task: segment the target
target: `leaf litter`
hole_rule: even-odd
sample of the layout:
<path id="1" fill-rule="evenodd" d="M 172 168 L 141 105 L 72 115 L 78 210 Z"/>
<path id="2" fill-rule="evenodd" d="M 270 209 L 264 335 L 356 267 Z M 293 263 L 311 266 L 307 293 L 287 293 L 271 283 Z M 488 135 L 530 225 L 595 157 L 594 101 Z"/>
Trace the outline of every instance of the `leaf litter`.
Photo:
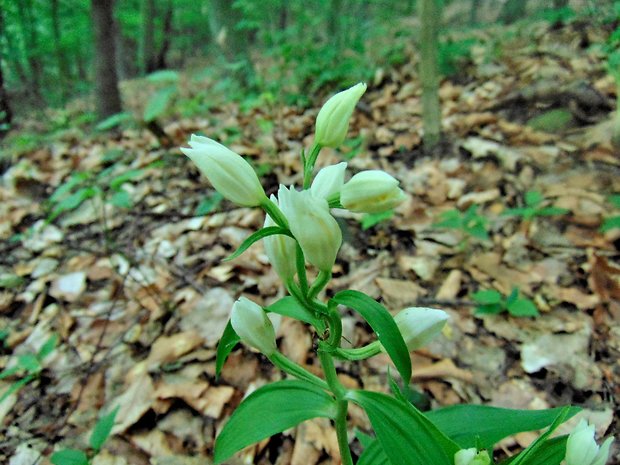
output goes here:
<path id="1" fill-rule="evenodd" d="M 543 408 L 570 403 L 580 405 L 601 433 L 618 434 L 620 324 L 620 231 L 599 232 L 598 227 L 611 208 L 605 198 L 620 191 L 620 160 L 609 138 L 613 87 L 575 41 L 563 41 L 564 61 L 523 49 L 488 66 L 479 62 L 467 84 L 442 81 L 441 94 L 446 141 L 441 156 L 424 156 L 421 145 L 420 90 L 413 62 L 378 76 L 365 98 L 366 111 L 354 113 L 349 137 L 361 137 L 363 150 L 348 161 L 351 170 L 382 168 L 399 178 L 409 197 L 392 218 L 363 231 L 356 214 L 341 218 L 345 240 L 328 293 L 352 287 L 380 299 L 394 312 L 409 305 L 445 307 L 452 317 L 443 338 L 413 355 L 414 381 L 435 406 L 470 402 L 517 408 Z M 215 379 L 215 348 L 235 299 L 242 294 L 267 305 L 284 293 L 259 243 L 235 261 L 221 263 L 262 221 L 261 213 L 224 202 L 205 218 L 194 216 L 199 202 L 212 191 L 179 151 L 164 149 L 146 132 L 128 130 L 113 136 L 60 139 L 25 155 L 4 173 L 1 188 L 0 326 L 8 330 L 0 356 L 0 370 L 9 367 L 15 355 L 34 350 L 55 333 L 62 342 L 46 363 L 42 376 L 0 402 L 0 462 L 40 464 L 58 447 L 83 448 L 99 410 L 120 406 L 112 439 L 93 463 L 98 465 L 210 463 L 214 438 L 241 399 L 265 383 L 283 378 L 259 353 L 240 347 L 230 356 L 219 380 Z M 259 166 L 269 166 L 269 193 L 280 183 L 299 182 L 298 152 L 309 141 L 316 109 L 284 108 L 278 119 L 258 108 L 245 115 L 229 104 L 210 119 L 181 119 L 164 127 L 179 147 L 195 130 L 221 138 L 229 127 L 240 128 L 240 137 L 230 146 Z M 126 190 L 134 206 L 129 210 L 87 199 L 79 209 L 48 224 L 42 202 L 75 171 L 97 172 L 106 168 L 105 154 L 120 149 L 128 168 L 146 170 Z M 321 419 L 306 423 L 246 449 L 231 463 L 336 464 L 340 462 L 333 427 Z M 471 293 L 490 288 L 507 295 L 516 287 L 543 312 L 537 319 L 512 317 L 506 314 L 474 316 Z M 436 228 L 441 212 L 474 206 L 489 220 L 489 240 L 464 240 L 460 231 Z M 389 361 L 379 355 L 365 363 L 337 366 L 344 384 L 385 391 Z M 313 341 L 302 324 L 285 320 L 278 333 L 279 346 L 291 357 L 319 374 L 318 362 L 311 357 Z M 520 207 L 525 191 L 538 191 L 550 206 L 568 209 L 568 214 L 527 220 L 502 216 L 505 209 Z M 555 129 L 527 123 L 561 98 L 574 102 L 571 125 Z M 358 346 L 370 341 L 364 323 L 348 314 L 344 327 L 347 341 Z M 508 456 L 535 439 L 529 432 L 501 442 L 502 453 Z M 568 31 L 547 31 L 537 47 L 555 46 Z M 350 415 L 355 426 L 368 432 L 368 420 L 353 408 Z M 258 118 L 274 121 L 268 134 L 255 125 Z M 340 160 L 340 153 L 327 151 L 325 163 Z M 165 167 L 150 167 L 157 160 L 165 160 Z M 12 383 L 0 380 L 0 393 Z"/>

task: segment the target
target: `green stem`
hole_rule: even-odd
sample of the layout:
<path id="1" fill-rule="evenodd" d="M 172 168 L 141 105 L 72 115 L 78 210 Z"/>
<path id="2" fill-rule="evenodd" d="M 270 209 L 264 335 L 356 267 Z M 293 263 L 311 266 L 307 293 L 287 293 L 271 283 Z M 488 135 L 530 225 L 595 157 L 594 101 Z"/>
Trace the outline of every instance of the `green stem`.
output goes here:
<path id="1" fill-rule="evenodd" d="M 322 147 L 315 143 L 312 147 L 311 152 L 304 165 L 304 177 L 303 188 L 307 189 L 311 186 L 312 175 L 316 161 Z"/>
<path id="2" fill-rule="evenodd" d="M 313 300 L 323 288 L 327 285 L 330 280 L 332 276 L 331 270 L 326 271 L 320 271 L 316 279 L 310 288 L 308 292 L 308 299 Z"/>
<path id="3" fill-rule="evenodd" d="M 337 403 L 337 414 L 335 420 L 335 426 L 338 444 L 341 455 L 341 461 L 342 465 L 353 465 L 353 460 L 352 458 L 348 440 L 347 424 L 348 402 L 347 400 L 339 400 Z"/>
<path id="4" fill-rule="evenodd" d="M 269 199 L 267 199 L 261 203 L 261 206 L 277 225 L 286 229 L 290 229 L 289 228 L 288 222 L 285 216 L 279 208 L 274 202 Z"/>
<path id="5" fill-rule="evenodd" d="M 334 351 L 333 355 L 338 358 L 350 361 L 363 360 L 369 358 L 378 354 L 381 352 L 381 345 L 379 341 L 375 341 L 363 347 L 347 349 L 339 348 Z"/>
<path id="6" fill-rule="evenodd" d="M 296 265 L 299 282 L 301 291 L 304 296 L 308 296 L 308 283 L 305 265 L 305 257 L 301 248 L 298 242 L 296 244 Z"/>
<path id="7" fill-rule="evenodd" d="M 330 388 L 328 384 L 322 379 L 311 373 L 300 365 L 289 359 L 281 353 L 276 351 L 268 358 L 272 363 L 281 370 L 295 377 L 309 382 L 322 389 L 329 390 Z"/>

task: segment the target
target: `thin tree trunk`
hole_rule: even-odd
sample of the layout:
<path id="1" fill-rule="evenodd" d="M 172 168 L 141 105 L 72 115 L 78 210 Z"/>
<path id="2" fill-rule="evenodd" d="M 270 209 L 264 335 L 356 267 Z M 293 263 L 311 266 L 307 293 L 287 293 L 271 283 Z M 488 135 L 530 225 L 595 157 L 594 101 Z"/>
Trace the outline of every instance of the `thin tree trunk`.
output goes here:
<path id="1" fill-rule="evenodd" d="M 115 46 L 114 35 L 116 31 L 114 26 L 113 9 L 114 0 L 91 0 L 91 11 L 93 24 L 95 61 L 95 94 L 98 117 L 104 119 L 121 111 L 121 103 L 116 69 Z"/>
<path id="2" fill-rule="evenodd" d="M 173 22 L 174 8 L 172 0 L 168 0 L 163 20 L 162 35 L 162 42 L 155 60 L 155 69 L 164 69 L 167 67 L 166 58 L 168 52 L 170 48 L 173 31 Z"/>
<path id="3" fill-rule="evenodd" d="M 418 0 L 419 16 L 421 23 L 420 51 L 421 59 L 419 71 L 422 88 L 422 98 L 423 140 L 425 151 L 431 151 L 439 143 L 441 135 L 441 112 L 439 98 L 438 42 L 438 31 L 440 11 L 437 0 Z"/>
<path id="4" fill-rule="evenodd" d="M 29 79 L 30 83 L 30 91 L 35 101 L 41 101 L 42 62 L 38 50 L 38 36 L 36 26 L 36 22 L 33 17 L 32 1 L 19 0 L 16 2 L 18 10 L 18 15 L 20 19 L 20 27 L 24 42 L 26 45 L 26 58 L 30 71 L 31 79 Z"/>
<path id="5" fill-rule="evenodd" d="M 477 14 L 479 9 L 481 5 L 481 0 L 471 0 L 469 23 L 471 25 L 475 25 L 477 22 L 478 18 Z"/>
<path id="6" fill-rule="evenodd" d="M 12 120 L 12 111 L 9 102 L 9 98 L 6 90 L 2 65 L 5 50 L 0 49 L 0 136 L 6 133 Z M 5 32 L 4 27 L 4 17 L 3 12 L 0 8 L 0 37 L 4 35 Z M 0 41 L 0 46 L 3 44 Z"/>
<path id="7" fill-rule="evenodd" d="M 67 96 L 68 86 L 71 80 L 70 70 L 68 60 L 62 44 L 61 28 L 59 12 L 59 0 L 51 0 L 51 8 L 52 30 L 54 38 L 54 44 L 61 91 L 61 95 L 64 101 Z"/>
<path id="8" fill-rule="evenodd" d="M 140 46 L 141 56 L 141 71 L 147 74 L 155 70 L 155 21 L 156 13 L 155 0 L 142 0 L 141 10 L 142 18 L 142 26 Z"/>

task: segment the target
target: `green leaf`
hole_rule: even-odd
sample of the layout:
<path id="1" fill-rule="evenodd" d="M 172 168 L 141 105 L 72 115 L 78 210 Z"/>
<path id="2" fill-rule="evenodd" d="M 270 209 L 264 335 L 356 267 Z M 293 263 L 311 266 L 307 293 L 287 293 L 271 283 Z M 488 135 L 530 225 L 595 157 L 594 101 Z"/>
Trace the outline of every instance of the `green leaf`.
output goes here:
<path id="1" fill-rule="evenodd" d="M 294 426 L 306 420 L 318 417 L 335 418 L 337 408 L 335 399 L 321 389 L 307 382 L 298 380 L 285 380 L 263 386 L 248 396 L 239 406 L 232 415 L 217 438 L 215 445 L 214 460 L 216 464 L 222 463 L 236 452 L 250 445 Z"/>
<path id="2" fill-rule="evenodd" d="M 487 241 L 490 240 L 489 234 L 488 233 L 484 225 L 485 224 L 480 223 L 467 228 L 467 233 L 476 238 Z"/>
<path id="3" fill-rule="evenodd" d="M 477 306 L 475 312 L 477 315 L 488 314 L 497 314 L 501 313 L 504 309 L 502 305 L 503 304 L 490 304 L 488 305 L 481 305 Z"/>
<path id="4" fill-rule="evenodd" d="M 600 228 L 601 233 L 602 232 L 606 232 L 612 229 L 616 228 L 620 228 L 620 216 L 616 216 L 614 217 L 610 217 L 605 219 L 602 224 Z"/>
<path id="5" fill-rule="evenodd" d="M 109 201 L 113 205 L 120 208 L 131 208 L 133 205 L 133 201 L 131 196 L 128 191 L 123 190 L 115 191 Z"/>
<path id="6" fill-rule="evenodd" d="M 368 448 L 366 447 L 372 446 L 370 445 L 376 441 L 375 437 L 365 433 L 362 431 L 356 428 L 354 433 L 356 438 L 360 443 L 363 448 Z"/>
<path id="7" fill-rule="evenodd" d="M 122 124 L 128 121 L 132 120 L 132 114 L 125 112 L 120 112 L 122 113 L 117 113 L 105 119 L 100 122 L 95 126 L 95 130 L 103 132 L 113 128 Z"/>
<path id="8" fill-rule="evenodd" d="M 497 304 L 501 303 L 502 299 L 502 294 L 496 290 L 490 289 L 488 290 L 483 290 L 475 292 L 472 296 L 473 300 L 478 303 L 485 305 L 493 304 Z"/>
<path id="9" fill-rule="evenodd" d="M 380 442 L 374 438 L 365 448 L 363 452 L 356 463 L 356 465 L 392 465 L 388 458 L 383 449 Z"/>
<path id="10" fill-rule="evenodd" d="M 348 392 L 346 398 L 361 406 L 366 412 L 384 452 L 393 464 L 406 465 L 453 465 L 454 454 L 461 448 L 444 434 L 422 413 L 410 404 L 399 401 L 388 395 L 381 393 L 359 390 Z M 461 429 L 465 423 L 460 423 Z"/>
<path id="11" fill-rule="evenodd" d="M 13 383 L 0 397 L 0 404 L 8 397 L 12 394 L 20 389 L 34 379 L 35 379 L 35 375 L 31 374 Z"/>
<path id="12" fill-rule="evenodd" d="M 49 202 L 55 203 L 59 201 L 64 197 L 75 187 L 81 184 L 87 180 L 91 176 L 84 172 L 78 172 L 72 174 L 69 179 L 58 187 L 49 198 Z"/>
<path id="13" fill-rule="evenodd" d="M 387 309 L 370 297 L 365 294 L 358 291 L 350 290 L 346 290 L 337 293 L 332 299 L 336 303 L 346 306 L 358 312 L 368 323 L 375 333 L 399 372 L 405 384 L 409 384 L 411 377 L 411 361 L 409 352 L 401 334 L 393 318 Z"/>
<path id="14" fill-rule="evenodd" d="M 110 188 L 113 190 L 117 190 L 125 183 L 142 175 L 145 170 L 139 169 L 133 169 L 124 172 L 114 178 L 110 182 Z"/>
<path id="15" fill-rule="evenodd" d="M 223 199 L 223 196 L 217 192 L 213 193 L 213 194 L 203 198 L 197 207 L 194 214 L 197 216 L 204 216 L 211 212 L 219 206 Z"/>
<path id="16" fill-rule="evenodd" d="M 89 463 L 87 455 L 83 451 L 75 449 L 64 449 L 53 453 L 50 459 L 53 465 L 88 465 Z"/>
<path id="17" fill-rule="evenodd" d="M 92 449 L 98 452 L 109 437 L 115 421 L 116 416 L 119 410 L 118 406 L 108 414 L 101 417 L 96 424 L 91 434 L 89 442 Z"/>
<path id="18" fill-rule="evenodd" d="M 219 379 L 223 366 L 228 356 L 240 340 L 240 338 L 234 330 L 229 320 L 219 341 L 216 354 L 216 380 Z"/>
<path id="19" fill-rule="evenodd" d="M 554 216 L 563 215 L 568 213 L 571 211 L 568 209 L 550 206 L 548 207 L 544 207 L 537 210 L 536 213 L 537 216 Z"/>
<path id="20" fill-rule="evenodd" d="M 527 191 L 524 196 L 525 204 L 528 206 L 533 207 L 531 206 L 536 206 L 542 202 L 543 198 L 542 194 L 538 191 Z"/>
<path id="21" fill-rule="evenodd" d="M 10 368 L 7 368 L 0 372 L 0 380 L 5 379 L 12 376 L 17 373 L 22 369 L 19 365 L 16 365 Z"/>
<path id="22" fill-rule="evenodd" d="M 541 435 L 523 451 L 517 456 L 517 459 L 510 463 L 513 465 L 538 465 L 544 462 L 538 462 L 536 457 L 545 447 L 545 443 L 549 437 L 558 426 L 572 416 L 570 413 L 575 407 L 563 407 L 547 430 Z"/>
<path id="23" fill-rule="evenodd" d="M 23 369 L 32 374 L 40 372 L 42 367 L 40 361 L 36 355 L 31 353 L 27 353 L 19 356 L 18 359 L 18 365 Z"/>
<path id="24" fill-rule="evenodd" d="M 613 194 L 608 197 L 608 201 L 615 207 L 620 209 L 620 194 Z"/>
<path id="25" fill-rule="evenodd" d="M 507 304 L 507 309 L 510 314 L 514 316 L 521 317 L 535 317 L 540 315 L 538 310 L 535 304 L 530 300 L 526 298 L 520 298 L 511 303 Z"/>
<path id="26" fill-rule="evenodd" d="M 378 213 L 368 214 L 364 215 L 361 221 L 362 230 L 367 230 L 381 222 L 389 219 L 393 217 L 394 212 L 392 209 L 387 211 Z"/>
<path id="27" fill-rule="evenodd" d="M 261 229 L 252 234 L 246 239 L 243 242 L 235 252 L 231 255 L 227 257 L 223 260 L 224 262 L 232 260 L 238 257 L 252 245 L 256 242 L 266 237 L 277 234 L 287 235 L 292 237 L 290 233 L 287 229 L 277 226 L 270 226 Z"/>
<path id="28" fill-rule="evenodd" d="M 479 405 L 456 405 L 431 411 L 426 413 L 427 418 L 462 448 L 478 447 L 482 449 L 490 448 L 505 437 L 521 432 L 537 430 L 549 426 L 564 408 L 558 408 L 542 410 L 518 410 Z M 582 409 L 576 407 L 570 407 L 567 419 L 573 416 Z M 463 425 L 467 425 L 466 429 Z"/>
<path id="29" fill-rule="evenodd" d="M 179 77 L 179 72 L 172 70 L 162 70 L 151 73 L 145 78 L 151 82 L 176 82 Z"/>
<path id="30" fill-rule="evenodd" d="M 528 459 L 527 462 L 533 465 L 560 465 L 565 457 L 566 453 L 566 443 L 569 435 L 565 435 L 547 440 L 538 448 L 534 451 Z M 501 465 L 509 465 L 515 462 L 519 457 L 518 455 L 501 462 Z"/>
<path id="31" fill-rule="evenodd" d="M 62 213 L 76 209 L 86 200 L 96 195 L 98 191 L 93 187 L 85 187 L 78 190 L 72 194 L 66 197 L 57 204 L 48 218 L 48 221 L 52 221 Z"/>
<path id="32" fill-rule="evenodd" d="M 440 221 L 432 225 L 439 228 L 460 229 L 462 226 L 462 216 L 459 210 L 453 209 L 455 210 L 444 211 L 440 216 Z"/>
<path id="33" fill-rule="evenodd" d="M 59 338 L 57 334 L 53 334 L 44 344 L 40 349 L 38 353 L 38 358 L 41 360 L 45 359 L 49 355 L 53 352 L 57 345 Z"/>
<path id="34" fill-rule="evenodd" d="M 271 312 L 290 317 L 311 325 L 316 328 L 320 334 L 324 333 L 326 329 L 326 323 L 321 319 L 316 317 L 314 314 L 301 304 L 293 296 L 286 296 L 265 308 L 266 312 Z"/>
<path id="35" fill-rule="evenodd" d="M 172 98 L 177 91 L 176 86 L 168 86 L 157 91 L 149 100 L 144 111 L 143 120 L 148 123 L 154 120 L 163 114 L 166 110 Z"/>

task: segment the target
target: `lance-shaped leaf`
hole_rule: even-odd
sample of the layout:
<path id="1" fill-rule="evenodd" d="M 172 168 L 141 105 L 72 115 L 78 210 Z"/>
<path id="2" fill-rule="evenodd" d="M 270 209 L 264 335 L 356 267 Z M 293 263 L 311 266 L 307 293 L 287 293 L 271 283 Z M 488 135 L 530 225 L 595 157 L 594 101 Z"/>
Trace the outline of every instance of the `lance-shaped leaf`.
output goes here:
<path id="1" fill-rule="evenodd" d="M 551 425 L 563 409 L 559 408 L 540 410 L 518 410 L 479 405 L 457 405 L 427 412 L 426 416 L 441 430 L 462 448 L 476 447 L 480 449 L 490 448 L 505 437 L 521 432 L 537 430 Z M 567 420 L 581 410 L 577 407 L 571 407 L 567 414 Z M 463 425 L 467 425 L 466 429 Z"/>
<path id="2" fill-rule="evenodd" d="M 323 390 L 307 382 L 299 380 L 286 380 L 263 386 L 251 394 L 240 404 L 224 427 L 215 443 L 214 462 L 219 465 L 236 452 L 250 445 L 294 426 L 306 420 L 318 417 L 334 418 L 337 410 L 335 399 Z"/>
<path id="3" fill-rule="evenodd" d="M 408 384 L 411 377 L 411 362 L 409 352 L 401 334 L 393 318 L 387 309 L 370 297 L 358 291 L 350 290 L 338 292 L 332 299 L 334 302 L 344 305 L 358 312 L 368 323 L 375 333 L 401 375 L 405 383 Z"/>
<path id="4" fill-rule="evenodd" d="M 388 458 L 383 449 L 380 442 L 375 438 L 364 450 L 357 462 L 356 465 L 392 465 Z"/>
<path id="5" fill-rule="evenodd" d="M 230 321 L 229 320 L 219 341 L 216 354 L 216 379 L 218 379 L 224 364 L 228 356 L 239 342 L 240 338 L 234 330 Z"/>
<path id="6" fill-rule="evenodd" d="M 360 390 L 348 392 L 346 398 L 359 405 L 365 410 L 385 454 L 392 464 L 405 465 L 453 465 L 453 456 L 461 448 L 443 433 L 421 412 L 412 405 L 398 400 L 386 394 Z"/>
<path id="7" fill-rule="evenodd" d="M 287 229 L 277 226 L 270 226 L 261 229 L 252 234 L 244 240 L 237 250 L 232 254 L 224 259 L 223 261 L 229 261 L 235 259 L 248 249 L 252 245 L 256 242 L 266 237 L 277 234 L 282 234 L 287 235 L 292 237 L 290 233 Z"/>
<path id="8" fill-rule="evenodd" d="M 560 465 L 566 454 L 566 443 L 568 438 L 568 434 L 563 436 L 550 439 L 541 444 L 527 459 L 527 463 L 535 465 L 541 464 L 548 465 Z M 519 455 L 510 458 L 500 463 L 500 465 L 512 465 L 515 461 L 519 459 Z"/>
<path id="9" fill-rule="evenodd" d="M 293 296 L 287 296 L 277 301 L 265 308 L 266 311 L 290 317 L 311 325 L 316 328 L 319 333 L 323 333 L 326 328 L 326 324 L 322 319 L 318 318 L 309 310 L 300 303 Z"/>

